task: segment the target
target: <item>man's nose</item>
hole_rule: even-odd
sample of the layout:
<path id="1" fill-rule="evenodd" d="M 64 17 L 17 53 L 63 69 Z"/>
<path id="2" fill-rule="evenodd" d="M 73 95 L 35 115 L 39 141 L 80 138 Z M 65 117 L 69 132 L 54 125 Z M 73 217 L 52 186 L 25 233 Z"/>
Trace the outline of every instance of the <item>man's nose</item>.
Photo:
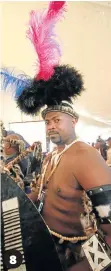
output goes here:
<path id="1" fill-rule="evenodd" d="M 55 123 L 53 122 L 49 124 L 48 127 L 48 132 L 50 130 L 54 130 L 55 128 Z"/>

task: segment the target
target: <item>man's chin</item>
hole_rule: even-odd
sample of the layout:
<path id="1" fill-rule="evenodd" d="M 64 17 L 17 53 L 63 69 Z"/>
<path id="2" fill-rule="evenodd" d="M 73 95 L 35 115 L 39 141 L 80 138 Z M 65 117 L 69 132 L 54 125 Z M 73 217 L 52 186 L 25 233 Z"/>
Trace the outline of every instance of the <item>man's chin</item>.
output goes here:
<path id="1" fill-rule="evenodd" d="M 51 139 L 52 143 L 57 144 L 61 141 L 60 140 L 58 137 L 50 137 L 50 141 Z"/>
<path id="2" fill-rule="evenodd" d="M 58 140 L 52 139 L 51 138 L 51 142 L 55 144 L 58 144 L 60 142 Z"/>

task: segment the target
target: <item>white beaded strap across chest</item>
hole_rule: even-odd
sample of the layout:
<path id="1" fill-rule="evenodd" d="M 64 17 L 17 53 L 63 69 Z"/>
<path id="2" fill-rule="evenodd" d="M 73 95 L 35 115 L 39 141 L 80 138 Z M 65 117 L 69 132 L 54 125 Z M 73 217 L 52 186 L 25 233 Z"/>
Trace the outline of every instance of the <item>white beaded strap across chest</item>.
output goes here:
<path id="1" fill-rule="evenodd" d="M 75 140 L 71 143 L 69 145 L 65 145 L 65 148 L 59 153 L 58 154 L 58 150 L 56 150 L 52 153 L 51 164 L 52 165 L 56 166 L 57 162 L 60 156 L 61 157 L 64 153 L 65 151 L 66 153 L 67 149 L 68 149 L 75 143 L 79 140 L 77 139 Z"/>
<path id="2" fill-rule="evenodd" d="M 56 169 L 58 165 L 63 154 L 75 143 L 81 140 L 79 138 L 75 140 L 68 145 L 65 145 L 65 148 L 59 153 L 56 152 L 59 150 L 52 152 L 51 165 L 53 165 L 53 167 L 47 179 L 48 183 L 49 181 L 49 180 L 52 175 Z M 38 195 L 38 199 L 40 199 L 41 194 L 43 187 L 45 175 L 47 169 L 49 164 L 50 160 L 44 165 L 43 171 L 41 175 L 41 179 L 39 191 Z"/>

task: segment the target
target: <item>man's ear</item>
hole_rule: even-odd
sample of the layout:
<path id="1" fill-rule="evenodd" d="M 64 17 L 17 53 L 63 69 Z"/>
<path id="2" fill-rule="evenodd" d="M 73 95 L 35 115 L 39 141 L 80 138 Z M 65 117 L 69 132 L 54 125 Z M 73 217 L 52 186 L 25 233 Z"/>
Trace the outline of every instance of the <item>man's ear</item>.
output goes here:
<path id="1" fill-rule="evenodd" d="M 7 146 L 7 150 L 8 149 L 11 147 L 9 142 L 8 141 L 6 148 Z"/>
<path id="2" fill-rule="evenodd" d="M 77 119 L 76 118 L 72 118 L 72 127 L 75 127 L 76 122 L 77 124 Z"/>

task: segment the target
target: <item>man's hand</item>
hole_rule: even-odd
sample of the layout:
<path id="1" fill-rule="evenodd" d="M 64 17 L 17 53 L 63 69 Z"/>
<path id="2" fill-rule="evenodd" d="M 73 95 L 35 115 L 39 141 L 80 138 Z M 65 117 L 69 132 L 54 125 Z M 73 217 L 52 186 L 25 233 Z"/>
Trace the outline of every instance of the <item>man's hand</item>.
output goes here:
<path id="1" fill-rule="evenodd" d="M 38 196 L 36 192 L 31 192 L 31 193 L 27 195 L 29 199 L 33 201 L 33 202 L 37 202 L 37 196 Z"/>

